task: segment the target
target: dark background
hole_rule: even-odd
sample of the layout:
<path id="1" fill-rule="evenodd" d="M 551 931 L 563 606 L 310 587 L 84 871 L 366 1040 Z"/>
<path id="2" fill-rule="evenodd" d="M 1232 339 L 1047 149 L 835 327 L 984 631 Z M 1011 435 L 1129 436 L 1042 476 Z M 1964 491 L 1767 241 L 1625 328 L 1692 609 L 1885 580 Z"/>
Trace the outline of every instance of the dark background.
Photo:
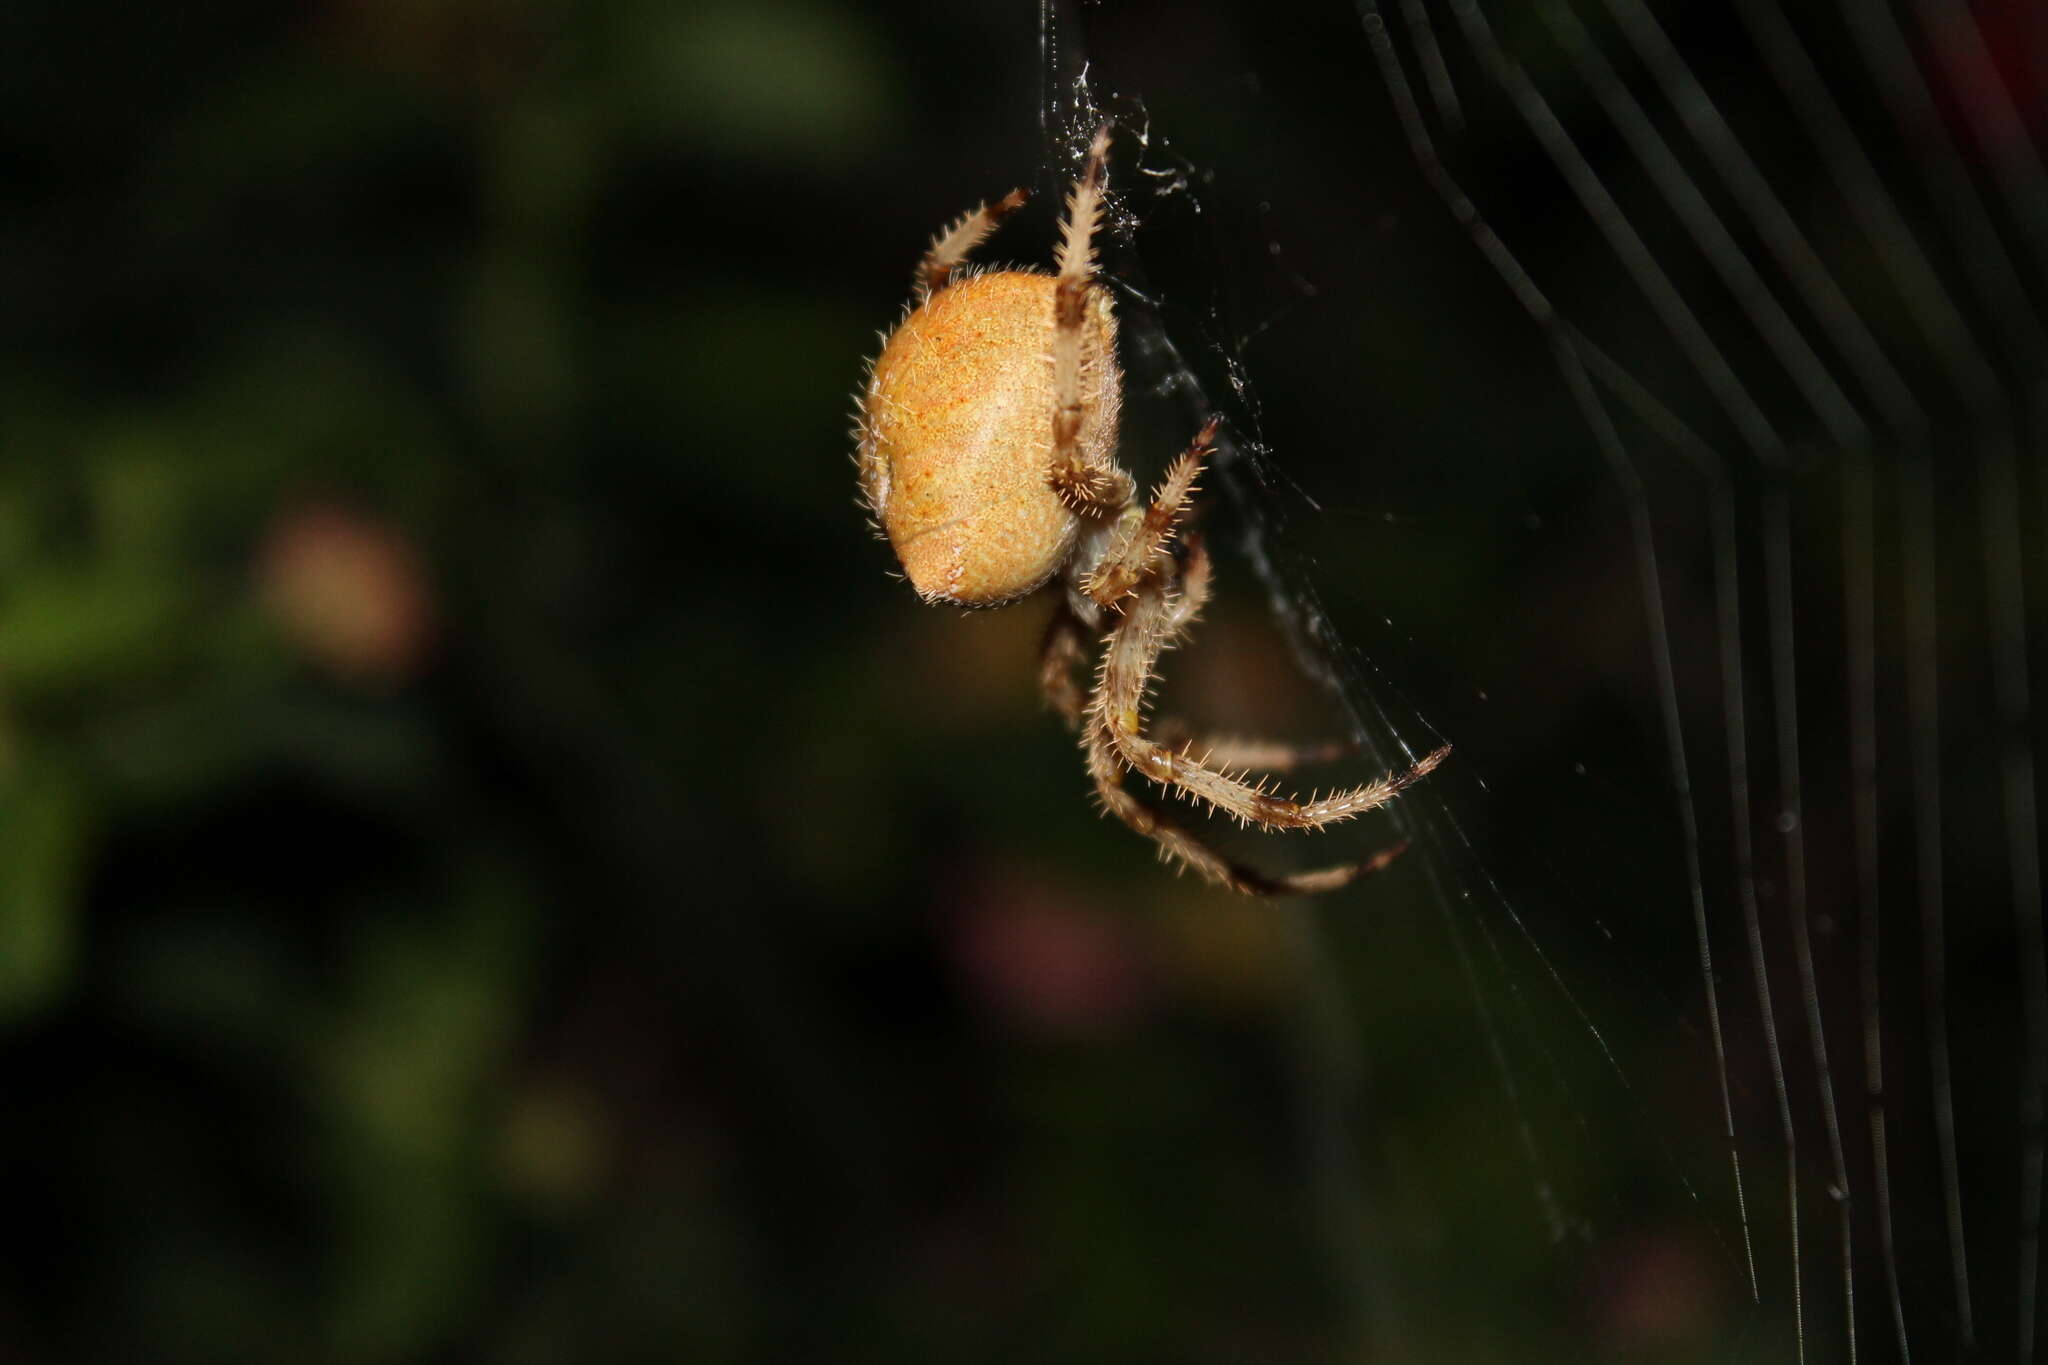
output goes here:
<path id="1" fill-rule="evenodd" d="M 1789 1266 L 1769 1083 L 1752 1022 L 1730 1038 L 1764 1304 L 1749 1305 L 1626 505 L 1527 320 L 1417 175 L 1349 6 L 1087 5 L 1048 68 L 1034 5 L 405 0 L 108 10 L 17 0 L 0 11 L 0 1164 L 7 1177 L 0 1358 L 11 1360 L 1456 1360 L 1789 1358 Z M 1252 904 L 1174 878 L 1092 806 L 1078 756 L 1031 686 L 1045 603 L 971 616 L 919 606 L 854 507 L 850 398 L 933 229 L 1018 182 L 1040 193 L 988 255 L 1042 263 L 1073 148 L 1044 94 L 1082 55 L 1119 131 L 1109 269 L 1129 287 L 1130 465 L 1148 479 L 1212 403 L 1235 437 L 1212 507 L 1223 597 L 1170 672 L 1174 705 L 1225 728 L 1313 737 L 1351 724 L 1295 658 L 1308 589 L 1349 646 L 1338 672 L 1384 762 L 1448 738 L 1459 753 L 1400 828 L 1386 815 L 1309 841 L 1216 832 L 1247 857 L 1294 867 L 1420 839 L 1391 871 L 1316 905 Z M 1505 237 L 1653 385 L 1693 386 L 1505 113 L 1476 97 L 1459 153 Z M 1793 479 L 1814 734 L 1815 880 L 1826 970 L 1846 973 L 1845 907 L 1837 467 L 1816 453 Z M 1720 763 L 1709 557 L 1697 480 L 1666 451 L 1647 465 L 1695 764 Z M 1995 827 L 1993 752 L 1971 749 L 1980 604 L 1963 592 L 1943 675 L 1962 718 L 1957 829 Z M 2012 1006 L 1964 1004 L 1959 1067 L 1985 1076 L 1983 1169 L 2009 1170 Z M 1959 972 L 2003 970 L 1996 839 L 1964 837 L 1956 877 Z M 1912 1284 L 1944 1275 L 1923 1103 L 1896 1133 Z M 1712 30 L 1687 48 L 1742 118 L 1749 57 Z M 1726 794 L 1701 795 L 1710 894 L 1729 916 Z M 1832 1330 L 1828 1222 L 1809 1221 L 1810 1332 Z M 2010 1269 L 2012 1201 L 1985 1180 L 1986 1266 Z M 1817 1110 L 1800 1113 L 1808 1199 L 1826 1210 Z M 1721 989 L 1754 1013 L 1732 927 Z M 1971 487 L 1959 475 L 1941 516 L 1968 536 Z"/>

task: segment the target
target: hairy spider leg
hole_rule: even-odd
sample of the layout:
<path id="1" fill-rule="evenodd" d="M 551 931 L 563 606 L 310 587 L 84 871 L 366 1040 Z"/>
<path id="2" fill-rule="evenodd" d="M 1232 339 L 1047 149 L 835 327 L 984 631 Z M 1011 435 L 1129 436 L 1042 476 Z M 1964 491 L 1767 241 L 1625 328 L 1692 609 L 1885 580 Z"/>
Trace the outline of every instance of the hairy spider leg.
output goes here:
<path id="1" fill-rule="evenodd" d="M 1168 623 L 1171 638 L 1178 638 L 1191 628 L 1210 599 L 1213 587 L 1213 565 L 1203 540 L 1198 533 L 1190 532 L 1185 539 L 1185 555 L 1179 569 L 1178 591 Z"/>
<path id="2" fill-rule="evenodd" d="M 953 273 L 973 250 L 1001 225 L 1002 221 L 1028 201 L 1028 191 L 1019 187 L 993 204 L 981 205 L 965 214 L 950 228 L 935 238 L 914 276 L 915 303 L 921 304 L 947 285 Z"/>
<path id="3" fill-rule="evenodd" d="M 1178 752 L 1199 754 L 1206 763 L 1224 768 L 1284 772 L 1303 764 L 1328 761 L 1356 751 L 1356 745 L 1340 741 L 1300 744 L 1261 738 L 1202 734 L 1175 717 L 1157 720 L 1152 728 L 1155 741 Z M 1048 623 L 1040 653 L 1039 686 L 1046 703 L 1072 729 L 1077 729 L 1085 717 L 1086 697 L 1074 681 L 1074 669 L 1087 655 L 1092 633 L 1065 601 L 1059 601 Z M 1169 626 L 1176 637 L 1191 627 L 1208 598 L 1211 579 L 1210 560 L 1198 537 L 1187 538 L 1186 558 Z"/>
<path id="4" fill-rule="evenodd" d="M 1139 580 L 1157 568 L 1174 530 L 1187 510 L 1205 460 L 1212 449 L 1220 420 L 1212 416 L 1200 429 L 1188 448 L 1172 463 L 1142 516 L 1131 517 L 1117 532 L 1111 546 L 1099 564 L 1091 570 L 1082 586 L 1087 595 L 1101 607 L 1115 608 L 1134 591 Z"/>
<path id="5" fill-rule="evenodd" d="M 1049 479 L 1064 503 L 1077 514 L 1097 518 L 1113 516 L 1130 503 L 1134 490 L 1130 476 L 1118 467 L 1089 462 L 1081 449 L 1080 437 L 1084 414 L 1085 326 L 1091 302 L 1095 297 L 1093 237 L 1099 225 L 1103 205 L 1105 160 L 1110 140 L 1110 125 L 1106 123 L 1097 129 L 1082 174 L 1070 190 L 1056 261 L 1058 267 L 1054 303 L 1053 361 L 1055 406 Z M 1113 357 L 1100 357 L 1095 363 L 1113 363 Z"/>
<path id="6" fill-rule="evenodd" d="M 1078 729 L 1083 719 L 1087 699 L 1073 677 L 1075 666 L 1088 656 L 1089 631 L 1063 599 L 1056 603 L 1041 646 L 1039 680 L 1041 694 L 1051 709 L 1063 719 L 1069 729 Z"/>
<path id="7" fill-rule="evenodd" d="M 1101 733 L 1126 767 L 1248 823 L 1273 829 L 1318 828 L 1346 821 L 1389 802 L 1405 788 L 1435 769 L 1449 753 L 1448 745 L 1429 754 L 1404 773 L 1386 775 L 1374 781 L 1303 801 L 1275 795 L 1243 778 L 1167 748 L 1143 733 L 1143 713 L 1161 654 L 1172 640 L 1174 604 L 1163 581 L 1157 576 L 1144 579 L 1122 618 L 1111 628 L 1088 709 L 1088 729 Z"/>
<path id="8" fill-rule="evenodd" d="M 1363 875 L 1383 869 L 1405 850 L 1406 842 L 1384 849 L 1362 864 L 1343 864 L 1293 874 L 1269 875 L 1228 858 L 1195 836 L 1157 806 L 1127 790 L 1122 784 L 1123 762 L 1099 727 L 1087 728 L 1083 744 L 1088 771 L 1106 811 L 1158 845 L 1164 858 L 1191 869 L 1208 883 L 1244 894 L 1270 896 L 1327 892 L 1342 887 Z"/>
<path id="9" fill-rule="evenodd" d="M 1278 773 L 1306 764 L 1329 761 L 1358 751 L 1356 744 L 1341 740 L 1299 744 L 1262 738 L 1198 733 L 1178 718 L 1164 717 L 1153 724 L 1154 741 L 1178 751 L 1199 753 L 1205 763 L 1226 769 L 1254 769 Z M 1191 531 L 1186 535 L 1179 584 L 1168 622 L 1170 638 L 1179 639 L 1189 631 L 1209 599 L 1212 588 L 1212 563 L 1200 534 Z"/>
<path id="10" fill-rule="evenodd" d="M 1198 756 L 1204 764 L 1224 770 L 1254 770 L 1276 773 L 1288 772 L 1299 766 L 1331 761 L 1356 752 L 1356 745 L 1340 741 L 1298 743 L 1226 734 L 1198 733 L 1177 717 L 1163 717 L 1152 724 L 1152 737 L 1156 743 L 1183 756 Z"/>

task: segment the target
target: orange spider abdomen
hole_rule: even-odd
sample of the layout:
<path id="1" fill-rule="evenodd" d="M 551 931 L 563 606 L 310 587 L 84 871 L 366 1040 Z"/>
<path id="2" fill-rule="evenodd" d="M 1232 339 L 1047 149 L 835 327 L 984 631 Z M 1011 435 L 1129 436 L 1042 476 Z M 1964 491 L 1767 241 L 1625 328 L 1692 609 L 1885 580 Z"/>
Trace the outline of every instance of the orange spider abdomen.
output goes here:
<path id="1" fill-rule="evenodd" d="M 886 341 L 861 402 L 859 460 L 863 490 L 916 590 L 927 600 L 986 607 L 1014 600 L 1044 585 L 1068 555 L 1080 523 L 1050 484 L 1055 406 L 1053 357 L 1055 277 L 1021 270 L 957 278 L 911 312 Z M 1090 463 L 1113 460 L 1121 383 L 1115 359 L 1115 321 L 1105 294 L 1092 294 L 1083 345 L 1081 451 Z"/>

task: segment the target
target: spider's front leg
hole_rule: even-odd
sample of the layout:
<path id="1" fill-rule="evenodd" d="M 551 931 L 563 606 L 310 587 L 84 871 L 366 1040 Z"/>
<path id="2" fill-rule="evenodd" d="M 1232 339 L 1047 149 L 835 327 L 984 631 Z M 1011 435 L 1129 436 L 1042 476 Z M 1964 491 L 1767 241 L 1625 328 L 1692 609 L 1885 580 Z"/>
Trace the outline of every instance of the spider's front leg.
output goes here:
<path id="1" fill-rule="evenodd" d="M 1063 502 L 1078 515 L 1097 518 L 1113 516 L 1130 503 L 1134 490 L 1130 476 L 1108 459 L 1094 458 L 1083 448 L 1082 429 L 1087 407 L 1086 363 L 1115 366 L 1114 354 L 1087 356 L 1090 309 L 1101 311 L 1113 347 L 1113 317 L 1094 285 L 1095 260 L 1093 242 L 1103 207 L 1104 165 L 1109 144 L 1109 124 L 1097 129 L 1081 176 L 1071 189 L 1056 259 L 1058 269 L 1054 298 L 1053 355 L 1054 407 L 1052 452 L 1048 478 Z M 1097 412 L 1096 421 L 1114 432 L 1114 413 Z"/>

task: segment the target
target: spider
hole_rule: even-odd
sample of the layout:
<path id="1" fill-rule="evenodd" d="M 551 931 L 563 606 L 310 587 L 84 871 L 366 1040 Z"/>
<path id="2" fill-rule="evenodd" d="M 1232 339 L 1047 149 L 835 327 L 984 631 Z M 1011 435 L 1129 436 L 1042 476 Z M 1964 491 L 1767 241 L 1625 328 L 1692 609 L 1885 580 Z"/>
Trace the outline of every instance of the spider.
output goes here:
<path id="1" fill-rule="evenodd" d="M 1039 682 L 1048 702 L 1077 733 L 1103 809 L 1158 844 L 1162 855 L 1220 886 L 1259 895 L 1329 891 L 1393 860 L 1401 845 L 1361 863 L 1272 876 L 1241 865 L 1201 841 L 1163 808 L 1125 789 L 1130 770 L 1206 806 L 1267 829 L 1321 829 L 1382 805 L 1444 761 L 1446 746 L 1401 773 L 1304 801 L 1273 794 L 1271 779 L 1246 780 L 1252 767 L 1278 772 L 1328 752 L 1258 741 L 1217 740 L 1201 745 L 1166 721 L 1149 734 L 1143 720 L 1161 656 L 1193 623 L 1211 591 L 1211 563 L 1198 537 L 1185 534 L 1179 556 L 1171 548 L 1219 429 L 1210 417 L 1143 505 L 1116 455 L 1122 376 L 1116 358 L 1117 320 L 1109 291 L 1095 282 L 1094 238 L 1103 209 L 1109 126 L 1097 130 L 1082 173 L 1068 195 L 1053 275 L 1031 269 L 976 270 L 966 257 L 1026 200 L 1023 189 L 972 210 L 934 240 L 915 274 L 912 303 L 872 364 L 856 425 L 862 497 L 923 600 L 974 608 L 1010 605 L 1058 578 L 1064 590 L 1044 639 Z M 1085 697 L 1073 678 L 1091 635 L 1100 635 L 1100 667 Z"/>

